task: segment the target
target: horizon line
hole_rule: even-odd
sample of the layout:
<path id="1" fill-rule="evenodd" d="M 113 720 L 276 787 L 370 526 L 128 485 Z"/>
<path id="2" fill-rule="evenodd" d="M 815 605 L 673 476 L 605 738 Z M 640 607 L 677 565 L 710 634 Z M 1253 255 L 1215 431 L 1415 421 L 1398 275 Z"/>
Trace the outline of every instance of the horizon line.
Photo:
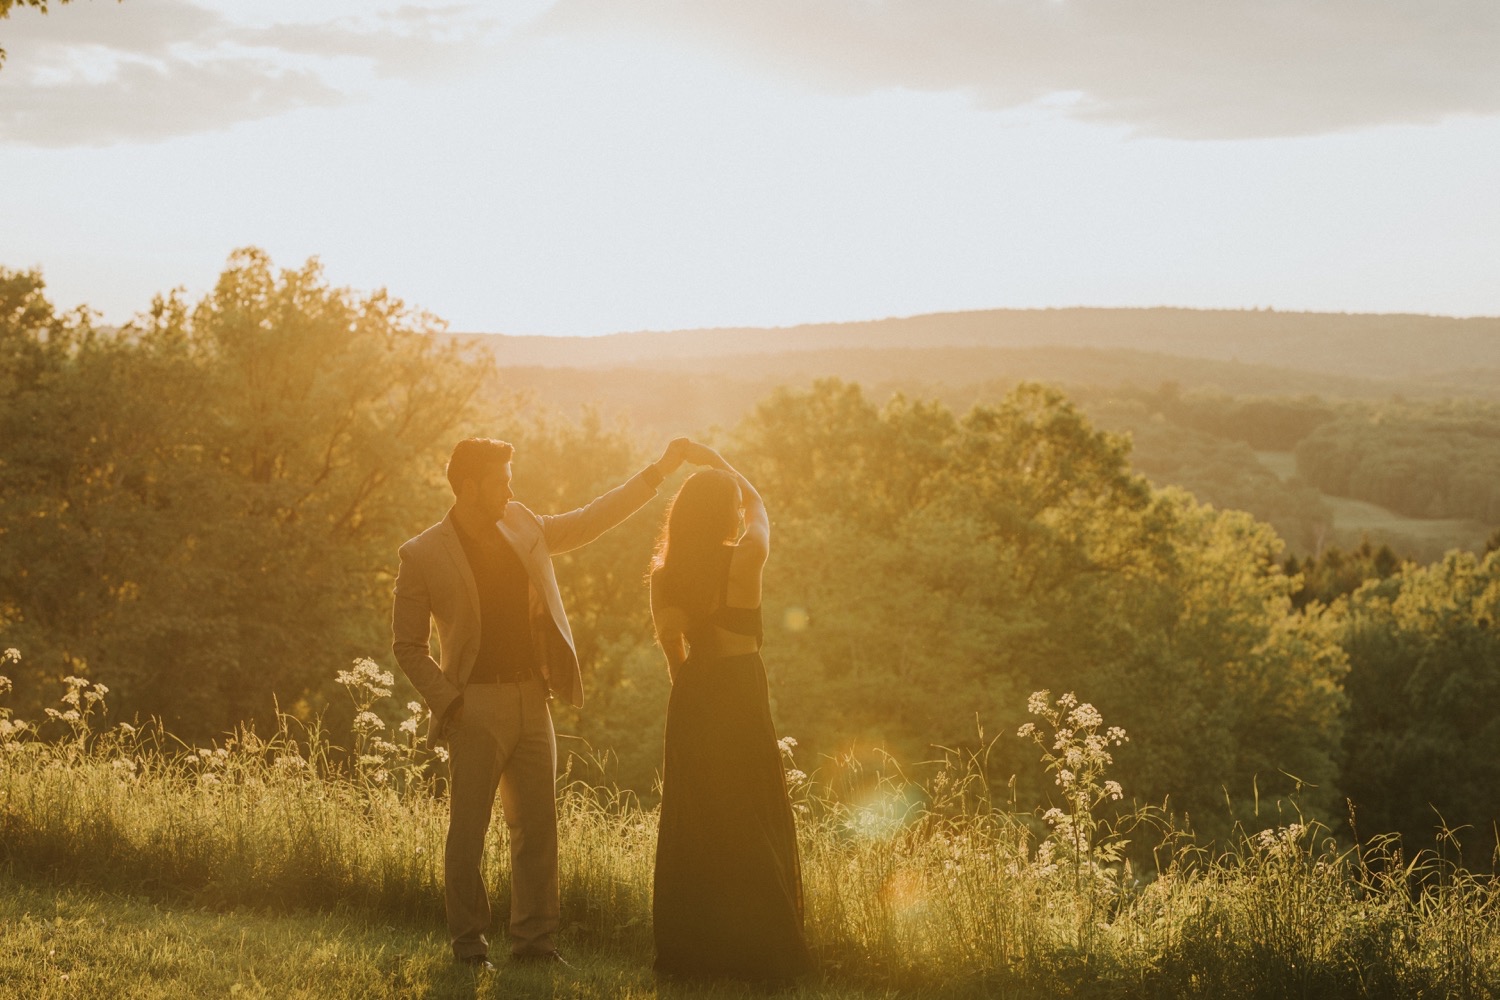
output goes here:
<path id="1" fill-rule="evenodd" d="M 1021 307 L 1003 306 L 943 310 L 857 319 L 831 320 L 811 320 L 788 324 L 759 325 L 742 324 L 613 330 L 594 333 L 512 333 L 478 330 L 447 330 L 447 335 L 463 337 L 498 337 L 541 340 L 586 339 L 688 333 L 761 332 L 783 332 L 812 327 L 842 327 L 991 313 L 1132 312 L 1234 313 L 1285 316 L 1385 318 L 1453 321 L 1460 322 L 1500 320 L 1500 314 L 1477 314 L 1463 315 L 1401 311 L 1359 311 L 1320 309 L 1279 309 L 1274 306 L 1244 307 L 1180 306 L 1163 304 L 1147 306 L 1103 306 L 1085 305 Z"/>

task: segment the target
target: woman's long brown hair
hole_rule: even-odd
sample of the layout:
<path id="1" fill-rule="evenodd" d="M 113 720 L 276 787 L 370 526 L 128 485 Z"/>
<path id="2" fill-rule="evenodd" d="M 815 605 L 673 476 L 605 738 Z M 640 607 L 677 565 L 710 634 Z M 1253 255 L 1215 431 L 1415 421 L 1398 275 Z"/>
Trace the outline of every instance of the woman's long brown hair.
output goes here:
<path id="1" fill-rule="evenodd" d="M 710 612 L 718 605 L 724 549 L 733 543 L 738 525 L 740 497 L 736 476 L 721 470 L 711 469 L 695 473 L 686 480 L 671 501 L 651 564 L 650 583 L 663 604 L 679 607 L 694 617 Z"/>

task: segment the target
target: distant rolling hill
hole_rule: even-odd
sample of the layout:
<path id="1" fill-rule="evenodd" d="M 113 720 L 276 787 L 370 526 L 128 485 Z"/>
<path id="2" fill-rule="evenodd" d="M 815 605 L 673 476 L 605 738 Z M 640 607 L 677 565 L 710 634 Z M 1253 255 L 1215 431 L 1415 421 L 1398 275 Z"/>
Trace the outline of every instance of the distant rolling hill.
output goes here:
<path id="1" fill-rule="evenodd" d="M 643 425 L 660 426 L 652 403 L 639 395 L 650 384 L 649 397 L 678 394 L 677 416 L 705 417 L 708 424 L 731 421 L 777 384 L 802 385 L 830 375 L 862 383 L 883 396 L 895 390 L 942 398 L 959 407 L 995 396 L 996 386 L 1028 379 L 1071 387 L 1156 386 L 1166 382 L 1238 395 L 1376 399 L 1397 396 L 1431 399 L 1455 396 L 1500 399 L 1500 318 L 1462 319 L 1421 316 L 1293 313 L 1167 309 L 1056 309 L 947 313 L 897 319 L 790 327 L 623 333 L 593 338 L 464 335 L 465 340 L 492 353 L 510 386 L 536 389 L 540 399 L 566 412 L 590 401 L 606 411 L 623 410 Z"/>
<path id="2" fill-rule="evenodd" d="M 711 361 L 756 356 L 944 348 L 1005 349 L 1063 348 L 1134 352 L 1257 366 L 1354 379 L 1472 383 L 1476 371 L 1500 372 L 1500 316 L 1468 319 L 1411 315 L 1306 313 L 1229 310 L 1072 308 L 1039 310 L 992 310 L 780 328 L 743 328 L 624 333 L 588 338 L 484 335 L 501 366 L 566 368 L 667 367 L 707 370 Z"/>
<path id="3" fill-rule="evenodd" d="M 1313 396 L 1376 400 L 1399 392 L 1413 397 L 1450 395 L 1441 385 L 1331 376 L 1267 366 L 1186 358 L 1123 349 L 1059 348 L 925 348 L 814 350 L 740 356 L 643 359 L 612 366 L 501 365 L 499 376 L 505 389 L 531 392 L 546 408 L 572 414 L 589 405 L 608 415 L 625 415 L 641 429 L 672 432 L 732 424 L 779 386 L 803 388 L 820 378 L 835 377 L 862 384 L 877 401 L 899 392 L 915 397 L 939 399 L 962 412 L 976 403 L 997 401 L 1019 381 L 1038 381 L 1070 389 L 1134 387 L 1153 389 L 1165 382 L 1239 396 Z"/>
<path id="4" fill-rule="evenodd" d="M 643 439 L 732 427 L 779 387 L 805 388 L 818 378 L 836 377 L 862 384 L 877 403 L 896 393 L 941 400 L 959 412 L 1000 399 L 1020 380 L 1063 386 L 1100 425 L 1134 437 L 1136 465 L 1156 482 L 1181 484 L 1215 505 L 1244 508 L 1273 523 L 1296 551 L 1316 551 L 1329 539 L 1349 545 L 1363 535 L 1391 541 L 1402 552 L 1429 558 L 1449 546 L 1478 547 L 1493 527 L 1479 522 L 1421 522 L 1325 496 L 1296 477 L 1272 472 L 1240 437 L 1245 427 L 1194 425 L 1187 411 L 1168 417 L 1175 392 L 1222 400 L 1207 407 L 1229 412 L 1250 396 L 1329 420 L 1348 407 L 1385 406 L 1398 397 L 1434 406 L 1454 398 L 1500 401 L 1500 318 L 1460 319 L 1421 316 L 1320 314 L 1170 309 L 1061 309 L 934 314 L 900 319 L 768 329 L 726 329 L 625 333 L 593 338 L 457 335 L 475 349 L 491 353 L 497 362 L 497 393 L 527 392 L 538 406 L 568 417 L 592 406 L 609 422 L 623 417 Z M 1292 440 L 1259 447 L 1293 448 Z"/>

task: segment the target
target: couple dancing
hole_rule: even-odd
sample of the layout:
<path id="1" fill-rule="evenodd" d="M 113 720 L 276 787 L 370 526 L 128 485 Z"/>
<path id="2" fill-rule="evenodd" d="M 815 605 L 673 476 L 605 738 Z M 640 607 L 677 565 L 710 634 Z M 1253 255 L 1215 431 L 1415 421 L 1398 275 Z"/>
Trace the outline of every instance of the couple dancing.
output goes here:
<path id="1" fill-rule="evenodd" d="M 556 747 L 548 700 L 555 695 L 581 708 L 584 699 L 577 656 L 550 557 L 586 545 L 639 510 L 683 463 L 707 467 L 687 478 L 671 503 L 650 573 L 651 612 L 673 685 L 667 712 L 662 801 L 653 895 L 656 970 L 667 975 L 785 981 L 811 969 L 803 933 L 801 884 L 794 825 L 769 708 L 761 645 L 760 579 L 769 550 L 769 519 L 756 489 L 714 450 L 684 438 L 671 441 L 658 461 L 603 496 L 567 514 L 537 515 L 511 498 L 512 445 L 476 437 L 456 445 L 446 470 L 456 500 L 445 518 L 401 546 L 392 620 L 394 655 L 431 710 L 431 737 L 449 744 L 450 810 L 444 865 L 446 915 L 455 959 L 488 970 L 491 914 L 480 862 L 497 792 L 509 835 L 511 865 L 510 952 L 514 960 L 562 962 L 553 941 L 560 923 L 555 785 Z M 430 626 L 437 622 L 441 661 L 429 655 Z"/>

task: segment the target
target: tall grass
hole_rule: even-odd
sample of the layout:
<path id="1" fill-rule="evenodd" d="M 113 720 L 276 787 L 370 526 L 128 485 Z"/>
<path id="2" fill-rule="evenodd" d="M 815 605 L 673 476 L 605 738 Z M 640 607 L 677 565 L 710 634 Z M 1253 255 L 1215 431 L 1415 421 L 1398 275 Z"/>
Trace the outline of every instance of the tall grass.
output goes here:
<path id="1" fill-rule="evenodd" d="M 1424 853 L 1406 860 L 1394 843 L 1342 850 L 1324 829 L 1293 824 L 1245 835 L 1229 849 L 1210 854 L 1170 832 L 1158 868 L 1137 872 L 1124 858 L 1125 833 L 1096 816 L 1121 791 L 1107 776 L 1108 747 L 1124 738 L 1087 705 L 1041 693 L 1032 698 L 1033 724 L 1022 733 L 1037 740 L 1064 807 L 1029 813 L 998 799 L 982 753 L 948 753 L 909 772 L 892 759 L 834 761 L 811 779 L 788 760 L 804 865 L 808 935 L 829 981 L 991 996 L 1376 997 L 1487 997 L 1500 992 L 1500 884 Z M 283 715 L 268 736 L 244 730 L 216 747 L 188 748 L 157 728 L 102 724 L 105 690 L 82 680 L 70 681 L 45 737 L 0 709 L 0 863 L 31 880 L 67 880 L 218 905 L 348 911 L 386 922 L 439 923 L 446 806 L 441 763 L 415 739 L 420 706 L 390 734 L 377 710 L 391 679 L 367 661 L 340 675 L 356 701 L 356 727 L 346 747 Z M 651 879 L 657 815 L 573 758 L 559 785 L 564 935 L 579 945 L 649 960 Z M 485 864 L 504 914 L 507 858 L 503 825 L 498 823 Z"/>

